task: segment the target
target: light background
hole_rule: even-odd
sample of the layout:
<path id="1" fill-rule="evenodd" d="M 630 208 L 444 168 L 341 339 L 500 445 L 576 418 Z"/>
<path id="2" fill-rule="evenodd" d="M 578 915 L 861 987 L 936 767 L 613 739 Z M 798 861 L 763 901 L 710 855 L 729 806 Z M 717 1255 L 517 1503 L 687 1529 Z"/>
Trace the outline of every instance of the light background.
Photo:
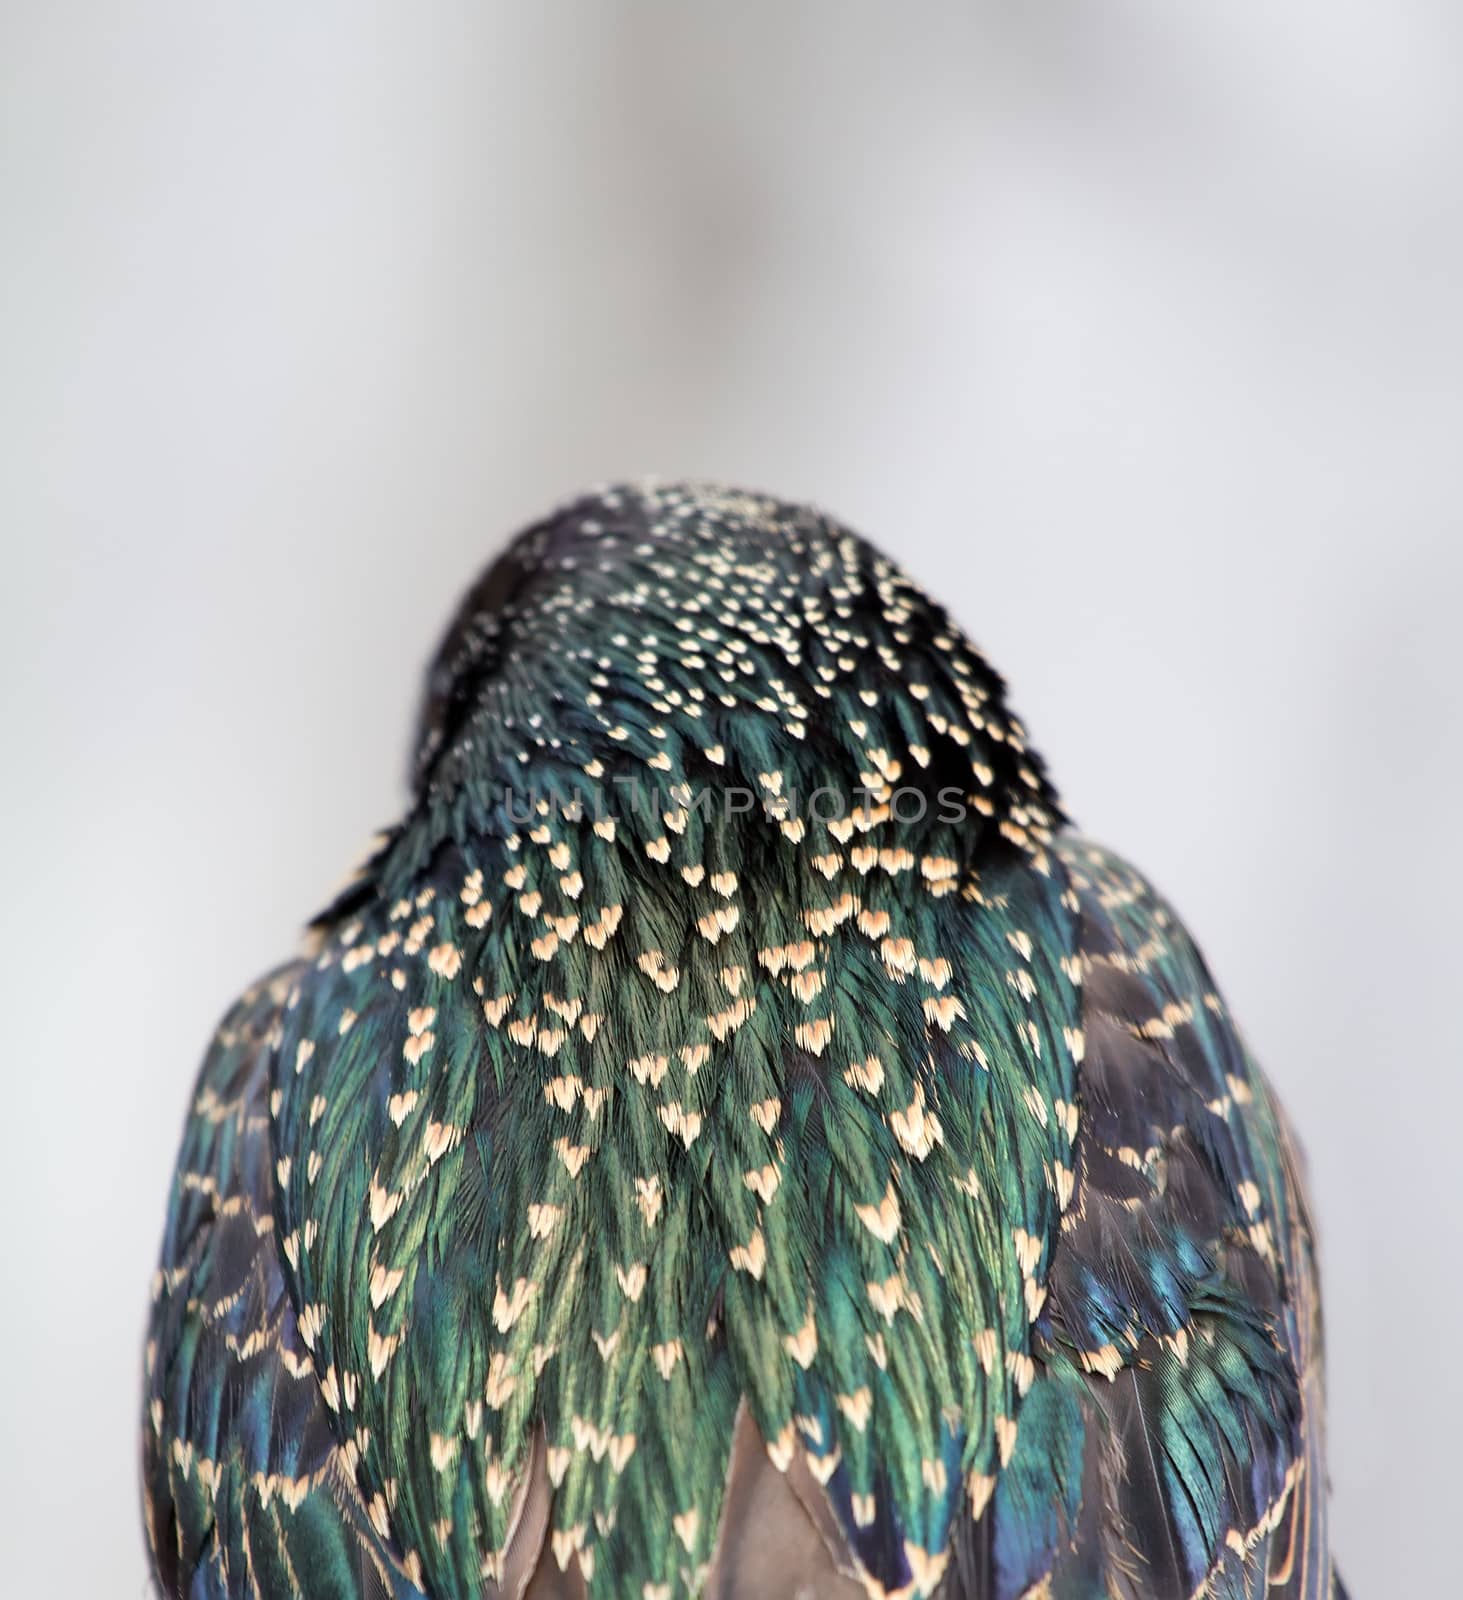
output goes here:
<path id="1" fill-rule="evenodd" d="M 81 6 L 11 2 L 0 21 L 0 647 L 3 657 L 4 1315 L 0 1322 L 0 1573 L 10 1594 L 142 1595 L 134 1462 L 141 1320 L 180 1120 L 202 1043 L 231 994 L 284 952 L 370 830 L 397 811 L 419 669 L 459 588 L 514 527 L 575 487 L 622 474 L 707 475 L 819 500 L 870 533 L 944 596 L 999 665 L 1080 821 L 1142 862 L 1190 919 L 1309 1146 L 1328 1274 L 1336 1528 L 1355 1597 L 1454 1592 L 1463 1422 L 1459 1200 L 1460 593 L 1459 425 L 1463 386 L 1463 26 L 1447 0 L 1375 3 L 644 6 Z"/>

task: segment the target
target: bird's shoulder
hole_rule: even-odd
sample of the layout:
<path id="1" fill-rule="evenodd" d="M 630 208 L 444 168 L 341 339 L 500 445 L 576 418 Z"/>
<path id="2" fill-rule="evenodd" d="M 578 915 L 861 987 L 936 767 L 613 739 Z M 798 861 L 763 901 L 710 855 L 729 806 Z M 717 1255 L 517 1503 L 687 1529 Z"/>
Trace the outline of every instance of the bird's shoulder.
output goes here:
<path id="1" fill-rule="evenodd" d="M 250 987 L 230 1006 L 211 1039 L 195 1083 L 171 1186 L 165 1235 L 153 1284 L 146 1343 L 142 1456 L 142 1500 L 154 1574 L 165 1593 L 218 1597 L 261 1593 L 352 1600 L 409 1600 L 417 1593 L 372 1524 L 329 1418 L 341 1395 L 322 1387 L 290 1289 L 290 1266 L 276 1227 L 275 1196 L 279 1173 L 270 1126 L 272 1069 L 287 1006 L 297 993 L 303 965 L 290 962 Z"/>

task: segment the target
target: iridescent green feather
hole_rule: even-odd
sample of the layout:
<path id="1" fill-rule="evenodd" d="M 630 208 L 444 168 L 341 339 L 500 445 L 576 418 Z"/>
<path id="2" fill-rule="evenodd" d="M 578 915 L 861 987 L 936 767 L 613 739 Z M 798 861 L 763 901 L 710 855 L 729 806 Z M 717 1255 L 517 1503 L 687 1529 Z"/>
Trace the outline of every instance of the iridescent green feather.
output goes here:
<path id="1" fill-rule="evenodd" d="M 469 595 L 434 668 L 421 732 L 413 809 L 318 927 L 312 956 L 278 981 L 255 1029 L 253 1111 L 217 1153 L 206 1072 L 185 1152 L 151 1359 L 177 1371 L 212 1323 L 167 1297 L 200 1172 L 250 1165 L 280 1307 L 266 1334 L 309 1395 L 330 1479 L 309 1477 L 295 1510 L 362 1549 L 395 1595 L 472 1596 L 576 1570 L 592 1596 L 655 1600 L 702 1591 L 748 1535 L 723 1508 L 740 1413 L 751 1420 L 792 1520 L 812 1518 L 826 1547 L 828 1592 L 856 1578 L 870 1593 L 1016 1597 L 1044 1583 L 1052 1596 L 1330 1592 L 1325 1540 L 1286 1567 L 1280 1539 L 1321 1519 L 1318 1328 L 1309 1234 L 1288 1137 L 1183 929 L 1133 872 L 1069 833 L 996 677 L 939 608 L 866 544 L 816 512 L 726 490 L 676 487 L 605 491 L 527 532 Z M 165 1467 L 200 1425 L 173 1401 L 150 1423 L 148 1504 L 186 1526 L 244 1527 L 257 1514 L 244 1473 L 218 1493 Z M 159 1576 L 180 1594 L 193 1555 L 157 1535 Z M 277 1573 L 260 1592 L 295 1593 Z"/>

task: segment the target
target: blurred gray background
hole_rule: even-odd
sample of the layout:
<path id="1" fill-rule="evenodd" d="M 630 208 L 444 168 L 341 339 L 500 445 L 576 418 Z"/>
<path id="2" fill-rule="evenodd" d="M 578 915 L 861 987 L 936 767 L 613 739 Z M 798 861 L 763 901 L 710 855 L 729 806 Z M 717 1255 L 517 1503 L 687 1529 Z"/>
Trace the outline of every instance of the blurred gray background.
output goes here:
<path id="1" fill-rule="evenodd" d="M 587 482 L 641 472 L 708 475 L 818 500 L 873 535 L 944 596 L 1001 667 L 1078 820 L 1141 861 L 1191 921 L 1309 1146 L 1328 1277 L 1336 1529 L 1356 1598 L 1455 1592 L 1463 1416 L 1458 1149 L 1463 1103 L 1459 1044 L 1460 404 L 1463 400 L 1463 18 L 1446 2 L 1248 4 L 569 6 L 42 5 L 7 2 L 0 21 L 0 488 L 4 676 L 5 1314 L 0 1326 L 0 1587 L 13 1594 L 140 1596 L 146 1586 L 133 1471 L 141 1324 L 179 1125 L 200 1051 L 222 1006 L 292 943 L 374 826 L 396 814 L 420 668 L 460 587 L 516 525 Z"/>

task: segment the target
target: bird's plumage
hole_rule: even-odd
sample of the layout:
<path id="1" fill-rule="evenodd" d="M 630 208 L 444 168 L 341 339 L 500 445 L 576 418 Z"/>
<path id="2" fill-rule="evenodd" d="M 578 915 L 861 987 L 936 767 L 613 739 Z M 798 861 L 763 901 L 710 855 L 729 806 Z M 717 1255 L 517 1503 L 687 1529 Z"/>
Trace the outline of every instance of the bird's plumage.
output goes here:
<path id="1" fill-rule="evenodd" d="M 310 951 L 239 1001 L 208 1052 L 185 1133 L 148 1338 L 143 1481 L 155 1567 L 165 1593 L 188 1596 L 670 1596 L 1251 1597 L 1321 1600 L 1335 1592 L 1326 1528 L 1319 1310 L 1311 1235 L 1292 1141 L 1199 956 L 1175 916 L 1131 868 L 1071 830 L 994 673 L 944 613 L 869 545 L 820 513 L 760 497 L 679 484 L 603 491 L 528 530 L 467 597 L 428 679 L 409 813 L 316 926 Z"/>

